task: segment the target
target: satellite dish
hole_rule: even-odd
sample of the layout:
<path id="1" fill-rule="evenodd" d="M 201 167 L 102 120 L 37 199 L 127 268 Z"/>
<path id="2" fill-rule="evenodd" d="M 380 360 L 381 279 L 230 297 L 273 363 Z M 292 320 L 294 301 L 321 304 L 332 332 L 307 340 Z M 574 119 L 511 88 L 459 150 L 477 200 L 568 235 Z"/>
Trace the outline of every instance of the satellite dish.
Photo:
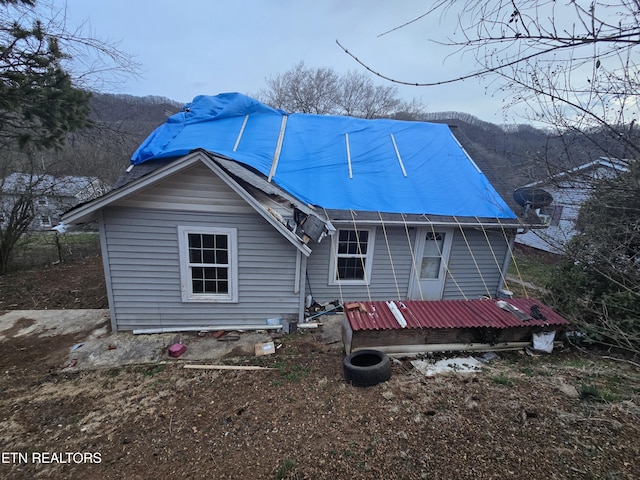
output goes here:
<path id="1" fill-rule="evenodd" d="M 552 195 L 548 192 L 540 188 L 522 187 L 515 190 L 513 195 L 514 200 L 520 205 L 526 208 L 531 208 L 536 209 L 550 205 L 553 201 Z"/>

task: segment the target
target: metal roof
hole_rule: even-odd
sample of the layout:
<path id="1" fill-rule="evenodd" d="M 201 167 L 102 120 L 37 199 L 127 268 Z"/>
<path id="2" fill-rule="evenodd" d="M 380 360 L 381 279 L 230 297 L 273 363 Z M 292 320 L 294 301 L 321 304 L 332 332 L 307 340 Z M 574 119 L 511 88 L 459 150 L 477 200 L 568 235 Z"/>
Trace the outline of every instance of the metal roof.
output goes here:
<path id="1" fill-rule="evenodd" d="M 473 328 L 477 327 L 498 328 L 507 328 L 529 326 L 565 325 L 569 322 L 537 299 L 513 298 L 504 301 L 510 305 L 515 307 L 530 317 L 531 307 L 535 305 L 546 319 L 538 320 L 531 318 L 524 320 L 497 305 L 500 300 L 490 299 L 423 301 L 391 301 L 398 309 L 406 322 L 406 327 L 402 326 L 385 301 L 351 302 L 345 304 L 345 313 L 353 331 L 366 330 L 420 329 Z M 359 307 L 347 308 L 355 305 Z"/>

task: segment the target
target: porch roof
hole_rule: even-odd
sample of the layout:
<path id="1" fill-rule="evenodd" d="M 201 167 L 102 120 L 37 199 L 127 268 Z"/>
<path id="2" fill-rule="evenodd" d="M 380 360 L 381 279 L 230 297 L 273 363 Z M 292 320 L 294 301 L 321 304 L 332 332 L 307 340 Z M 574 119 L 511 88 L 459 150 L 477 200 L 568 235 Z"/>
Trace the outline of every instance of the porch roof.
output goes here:
<path id="1" fill-rule="evenodd" d="M 474 328 L 480 327 L 503 329 L 517 327 L 541 327 L 567 325 L 568 321 L 538 300 L 531 298 L 515 298 L 504 301 L 518 309 L 529 318 L 523 321 L 517 315 L 499 307 L 500 300 L 490 299 L 421 301 L 391 301 L 398 309 L 406 322 L 406 327 L 402 326 L 385 301 L 349 302 L 345 308 L 345 314 L 353 331 L 369 330 L 428 329 Z M 532 306 L 536 306 L 545 319 L 535 319 L 530 316 Z M 349 305 L 355 308 L 348 308 Z"/>

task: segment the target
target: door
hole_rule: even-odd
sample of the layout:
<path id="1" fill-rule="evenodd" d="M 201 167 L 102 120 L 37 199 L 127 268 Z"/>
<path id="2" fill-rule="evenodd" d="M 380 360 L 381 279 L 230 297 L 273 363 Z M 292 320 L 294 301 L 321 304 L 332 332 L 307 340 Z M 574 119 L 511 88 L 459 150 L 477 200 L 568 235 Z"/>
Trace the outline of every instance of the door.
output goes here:
<path id="1" fill-rule="evenodd" d="M 453 229 L 435 228 L 417 228 L 417 239 L 415 253 L 415 260 L 411 278 L 409 298 L 413 300 L 438 300 L 442 298 L 453 234 Z"/>

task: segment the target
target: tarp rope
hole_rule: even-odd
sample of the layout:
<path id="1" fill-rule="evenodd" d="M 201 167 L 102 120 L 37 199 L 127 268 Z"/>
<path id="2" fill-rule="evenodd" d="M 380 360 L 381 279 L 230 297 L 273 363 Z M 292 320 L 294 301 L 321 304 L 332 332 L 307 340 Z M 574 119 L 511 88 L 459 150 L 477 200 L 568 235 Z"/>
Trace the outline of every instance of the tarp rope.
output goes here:
<path id="1" fill-rule="evenodd" d="M 338 286 L 339 290 L 340 298 L 340 304 L 344 306 L 344 298 L 342 289 L 341 284 L 341 280 L 338 271 L 337 258 L 338 260 L 336 246 L 339 240 L 339 233 L 335 231 L 336 239 L 331 238 L 331 258 L 333 258 L 336 263 L 335 268 L 336 282 Z M 325 209 L 325 216 L 327 221 L 330 222 L 329 217 Z"/>
<path id="2" fill-rule="evenodd" d="M 501 226 L 505 240 L 506 241 L 510 256 L 516 270 L 517 275 L 520 282 L 521 287 L 522 287 L 525 298 L 530 298 L 527 290 L 521 273 L 516 259 L 514 253 L 511 243 L 507 235 L 502 222 L 498 222 Z"/>
<path id="3" fill-rule="evenodd" d="M 504 265 L 501 265 L 497 257 L 484 225 L 482 225 L 478 217 L 474 217 L 480 226 L 483 233 L 486 241 L 498 270 L 500 273 L 503 285 L 508 289 L 507 279 L 506 278 L 507 274 L 503 270 Z"/>
<path id="4" fill-rule="evenodd" d="M 367 291 L 368 298 L 370 302 L 372 301 L 371 292 L 370 293 L 369 283 L 367 280 L 367 268 L 372 267 L 365 264 L 365 257 L 362 251 L 359 233 L 356 222 L 355 218 L 355 214 L 353 210 L 350 210 L 355 232 L 358 251 L 363 269 L 364 281 Z"/>
<path id="5" fill-rule="evenodd" d="M 418 267 L 413 248 L 406 219 L 405 214 L 402 214 L 403 221 L 406 235 L 411 256 L 413 269 L 414 269 L 416 281 L 418 288 L 420 296 L 420 300 L 424 300 L 424 298 L 421 286 L 419 279 L 419 274 Z M 417 232 L 416 234 L 416 242 L 417 240 Z"/>
<path id="6" fill-rule="evenodd" d="M 402 300 L 395 270 L 391 251 L 388 238 L 386 228 L 382 216 L 380 212 L 378 213 L 383 231 L 390 263 L 393 276 L 398 297 L 398 300 Z"/>
<path id="7" fill-rule="evenodd" d="M 456 222 L 464 240 L 478 273 L 481 280 L 489 297 L 492 297 L 490 290 L 485 281 L 483 275 L 469 242 L 462 226 L 455 215 L 453 217 Z"/>
<path id="8" fill-rule="evenodd" d="M 464 291 L 455 278 L 449 267 L 448 263 L 448 259 L 443 259 L 443 252 L 436 242 L 436 246 L 438 250 L 440 256 L 445 265 L 446 274 L 449 276 L 456 286 L 456 287 L 465 300 L 469 300 Z M 436 238 L 437 233 L 434 226 L 433 222 L 425 215 L 422 216 L 429 222 L 434 238 Z"/>

